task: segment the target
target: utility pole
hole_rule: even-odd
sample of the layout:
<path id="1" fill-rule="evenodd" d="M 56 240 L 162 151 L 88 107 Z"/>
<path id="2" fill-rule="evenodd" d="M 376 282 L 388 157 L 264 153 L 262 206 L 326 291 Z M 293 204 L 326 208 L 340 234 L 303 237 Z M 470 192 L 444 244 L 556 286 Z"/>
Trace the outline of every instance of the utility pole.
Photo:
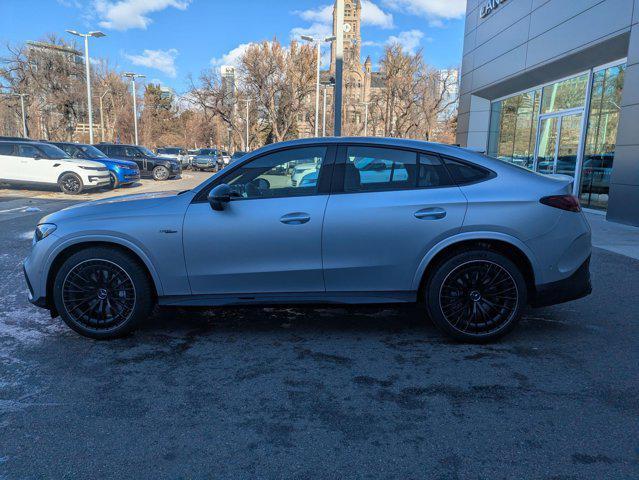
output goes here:
<path id="1" fill-rule="evenodd" d="M 145 78 L 145 75 L 133 73 L 134 72 L 126 72 L 122 75 L 128 78 L 131 80 L 132 84 L 133 107 L 134 121 L 134 127 L 135 143 L 137 146 L 139 142 L 138 137 L 137 107 L 136 92 L 136 87 L 135 78 Z"/>
<path id="2" fill-rule="evenodd" d="M 28 139 L 28 132 L 26 116 L 25 97 L 29 96 L 28 94 L 20 93 L 12 93 L 14 92 L 4 93 L 0 92 L 4 95 L 16 97 L 20 97 L 21 106 L 22 124 L 23 137 Z M 0 87 L 1 88 L 7 88 L 5 87 Z"/>
<path id="3" fill-rule="evenodd" d="M 107 89 L 100 97 L 99 101 L 100 109 L 100 113 L 101 135 L 101 141 L 104 142 L 105 140 L 105 128 L 104 124 L 103 107 L 103 98 L 104 98 L 106 94 L 110 92 L 110 89 Z"/>
<path id="4" fill-rule="evenodd" d="M 335 60 L 336 58 L 335 69 L 335 80 L 334 105 L 334 135 L 337 137 L 341 136 L 342 126 L 343 69 L 344 43 L 344 37 L 343 33 L 344 27 L 344 0 L 336 0 L 335 8 L 336 16 L 336 25 L 334 34 L 336 37 Z"/>
<path id="5" fill-rule="evenodd" d="M 92 111 L 91 90 L 90 67 L 90 62 L 88 41 L 89 37 L 94 37 L 98 38 L 106 36 L 103 32 L 98 31 L 94 31 L 84 34 L 78 32 L 74 30 L 66 30 L 70 34 L 84 38 L 85 56 L 84 60 L 85 62 L 85 66 L 87 90 L 87 97 L 88 115 L 89 127 L 90 143 L 94 144 L 93 127 L 93 116 Z"/>

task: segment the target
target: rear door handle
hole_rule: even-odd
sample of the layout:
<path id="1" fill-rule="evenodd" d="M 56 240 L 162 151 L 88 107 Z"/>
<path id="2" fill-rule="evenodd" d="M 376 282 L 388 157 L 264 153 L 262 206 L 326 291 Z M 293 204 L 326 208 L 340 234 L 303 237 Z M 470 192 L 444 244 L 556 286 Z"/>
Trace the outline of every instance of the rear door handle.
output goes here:
<path id="1" fill-rule="evenodd" d="M 446 216 L 446 212 L 443 208 L 437 207 L 433 207 L 429 208 L 425 208 L 417 211 L 414 215 L 417 219 L 430 220 L 435 220 L 444 218 Z"/>
<path id="2" fill-rule="evenodd" d="M 311 218 L 309 214 L 302 212 L 294 212 L 296 213 L 291 213 L 284 215 L 280 219 L 280 221 L 285 224 L 293 225 L 297 225 L 302 224 L 309 222 Z"/>

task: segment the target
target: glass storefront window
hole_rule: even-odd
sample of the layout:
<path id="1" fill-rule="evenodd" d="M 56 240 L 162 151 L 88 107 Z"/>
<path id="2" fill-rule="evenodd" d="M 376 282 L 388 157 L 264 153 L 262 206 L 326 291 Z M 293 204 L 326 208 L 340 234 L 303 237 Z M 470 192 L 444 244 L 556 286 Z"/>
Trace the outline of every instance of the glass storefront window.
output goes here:
<path id="1" fill-rule="evenodd" d="M 528 168 L 532 168 L 535 142 L 538 119 L 539 105 L 541 90 L 536 90 L 517 95 L 497 102 L 493 102 L 491 106 L 491 117 L 488 154 L 494 157 Z"/>
<path id="2" fill-rule="evenodd" d="M 543 87 L 541 111 L 542 109 L 542 114 L 550 113 L 575 108 L 583 107 L 585 104 L 586 94 L 589 78 L 589 74 L 585 74 L 575 77 Z"/>
<path id="3" fill-rule="evenodd" d="M 614 157 L 621 98 L 624 80 L 625 64 L 621 64 L 594 72 L 586 138 L 582 171 L 580 199 L 584 207 L 603 209 L 607 208 L 610 179 Z"/>

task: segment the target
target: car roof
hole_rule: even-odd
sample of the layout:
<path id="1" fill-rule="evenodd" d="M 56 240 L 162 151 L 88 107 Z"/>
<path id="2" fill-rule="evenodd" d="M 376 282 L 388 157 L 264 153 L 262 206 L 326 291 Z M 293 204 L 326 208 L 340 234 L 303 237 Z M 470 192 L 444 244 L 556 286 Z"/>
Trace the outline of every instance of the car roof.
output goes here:
<path id="1" fill-rule="evenodd" d="M 14 140 L 0 139 L 0 143 L 4 144 L 9 143 L 14 144 L 18 144 L 39 145 L 48 144 L 48 142 L 44 142 L 35 140 Z"/>

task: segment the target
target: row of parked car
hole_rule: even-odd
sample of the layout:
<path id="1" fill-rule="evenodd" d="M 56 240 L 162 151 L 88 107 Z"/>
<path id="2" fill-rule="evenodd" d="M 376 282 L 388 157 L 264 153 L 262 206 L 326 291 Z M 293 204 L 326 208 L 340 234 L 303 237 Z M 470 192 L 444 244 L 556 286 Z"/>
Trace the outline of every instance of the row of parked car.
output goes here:
<path id="1" fill-rule="evenodd" d="M 102 142 L 94 145 L 69 142 L 36 141 L 22 138 L 0 137 L 0 182 L 12 184 L 40 186 L 57 186 L 66 194 L 78 194 L 86 190 L 104 187 L 116 188 L 133 184 L 141 178 L 151 178 L 157 181 L 167 180 L 179 176 L 184 168 L 193 168 L 199 170 L 217 170 L 231 162 L 231 158 L 216 149 L 200 149 L 184 156 L 181 149 L 171 147 L 160 149 L 155 153 L 144 146 Z"/>
<path id="2" fill-rule="evenodd" d="M 179 147 L 163 147 L 157 149 L 157 154 L 163 156 L 173 158 L 180 163 L 183 169 L 191 169 L 201 171 L 216 171 L 224 167 L 235 160 L 243 156 L 247 153 L 242 151 L 237 151 L 232 155 L 225 151 L 214 148 L 203 148 L 190 150 L 186 150 Z"/>

